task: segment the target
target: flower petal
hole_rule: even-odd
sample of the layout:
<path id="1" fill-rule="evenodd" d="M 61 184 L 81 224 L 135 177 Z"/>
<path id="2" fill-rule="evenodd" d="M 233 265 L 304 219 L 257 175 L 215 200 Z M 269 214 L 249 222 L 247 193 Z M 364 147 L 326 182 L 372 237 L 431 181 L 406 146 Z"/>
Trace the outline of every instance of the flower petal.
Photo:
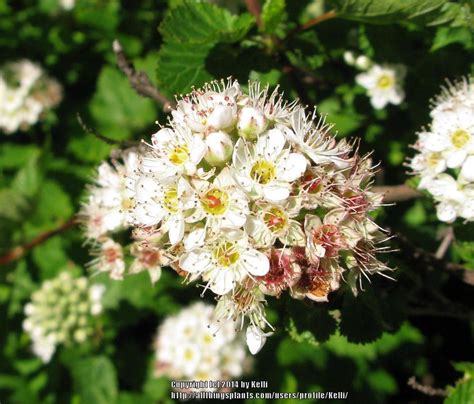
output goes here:
<path id="1" fill-rule="evenodd" d="M 211 263 L 211 256 L 206 250 L 200 249 L 195 249 L 191 251 L 182 255 L 179 261 L 179 265 L 183 270 L 192 274 L 196 273 L 200 273 L 208 269 Z"/>
<path id="2" fill-rule="evenodd" d="M 262 276 L 266 274 L 269 270 L 269 261 L 267 257 L 262 253 L 253 249 L 249 249 L 251 250 L 246 250 L 241 253 L 241 257 L 240 262 L 245 271 L 253 275 L 258 276 Z"/>
<path id="3" fill-rule="evenodd" d="M 298 153 L 291 153 L 284 159 L 280 159 L 277 165 L 277 178 L 284 181 L 290 182 L 294 181 L 303 175 L 306 169 L 308 162 L 302 154 Z"/>
<path id="4" fill-rule="evenodd" d="M 274 202 L 278 202 L 287 199 L 290 193 L 288 184 L 281 184 L 273 183 L 272 185 L 266 186 L 262 188 L 263 196 L 269 201 Z"/>

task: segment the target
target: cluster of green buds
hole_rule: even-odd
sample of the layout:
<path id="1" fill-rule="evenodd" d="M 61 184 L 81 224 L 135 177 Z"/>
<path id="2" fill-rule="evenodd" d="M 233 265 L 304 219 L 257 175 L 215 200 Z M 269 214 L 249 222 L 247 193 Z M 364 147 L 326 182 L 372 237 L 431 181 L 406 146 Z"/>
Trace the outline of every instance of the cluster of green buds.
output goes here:
<path id="1" fill-rule="evenodd" d="M 94 317 L 101 313 L 102 309 L 101 299 L 105 289 L 103 285 L 91 285 L 86 277 L 74 278 L 69 272 L 63 272 L 53 279 L 44 282 L 41 288 L 33 293 L 30 302 L 26 304 L 24 310 L 26 317 L 23 323 L 23 328 L 30 336 L 32 340 L 32 349 L 35 355 L 39 357 L 45 362 L 49 362 L 58 345 L 62 344 L 66 346 L 83 343 L 93 334 L 95 322 Z"/>

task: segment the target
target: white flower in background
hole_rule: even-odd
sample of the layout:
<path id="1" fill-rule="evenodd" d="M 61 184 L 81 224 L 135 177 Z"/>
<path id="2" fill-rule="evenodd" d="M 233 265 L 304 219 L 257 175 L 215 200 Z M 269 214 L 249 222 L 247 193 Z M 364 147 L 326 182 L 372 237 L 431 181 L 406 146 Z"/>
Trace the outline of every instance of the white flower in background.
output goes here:
<path id="1" fill-rule="evenodd" d="M 409 165 L 415 174 L 420 176 L 418 188 L 427 190 L 434 198 L 437 204 L 436 209 L 438 219 L 444 222 L 452 223 L 459 217 L 469 221 L 474 220 L 474 90 L 471 78 L 465 78 L 454 84 L 449 83 L 432 102 L 432 109 L 431 113 L 432 121 L 429 128 L 418 133 L 418 139 L 414 146 L 418 153 L 410 160 Z"/>
<path id="2" fill-rule="evenodd" d="M 105 290 L 104 285 L 90 284 L 86 277 L 75 278 L 67 272 L 63 272 L 53 279 L 44 282 L 39 290 L 35 291 L 31 297 L 31 301 L 25 305 L 24 312 L 26 317 L 23 323 L 23 328 L 29 335 L 32 341 L 32 352 L 46 363 L 50 361 L 58 345 L 68 346 L 84 342 L 94 334 L 94 317 L 102 312 L 102 297 Z"/>
<path id="3" fill-rule="evenodd" d="M 403 100 L 405 96 L 405 93 L 403 89 L 403 83 L 406 72 L 406 67 L 400 64 L 394 65 L 382 65 L 374 64 L 367 72 L 361 73 L 356 76 L 356 82 L 366 89 L 372 105 L 376 109 L 381 109 L 390 103 L 398 106 Z"/>
<path id="4" fill-rule="evenodd" d="M 214 315 L 212 306 L 200 302 L 183 309 L 176 315 L 166 318 L 159 328 L 155 341 L 155 376 L 165 375 L 176 381 L 190 381 L 228 380 L 242 376 L 250 369 L 250 359 L 245 353 L 243 336 L 237 333 L 231 320 L 221 320 L 217 323 Z M 213 391 L 216 388 L 208 388 Z"/>
<path id="5" fill-rule="evenodd" d="M 109 273 L 113 279 L 121 279 L 127 274 L 148 271 L 154 283 L 159 277 L 163 266 L 169 266 L 188 282 L 197 281 L 205 293 L 209 288 L 217 296 L 216 318 L 236 321 L 241 330 L 247 329 L 248 348 L 254 353 L 261 349 L 272 328 L 265 317 L 265 296 L 279 296 L 286 291 L 294 298 L 308 298 L 318 302 L 328 301 L 330 292 L 338 289 L 341 280 L 348 279 L 355 294 L 364 277 L 390 269 L 375 257 L 381 250 L 376 244 L 386 238 L 368 214 L 380 204 L 382 197 L 370 191 L 373 175 L 371 159 L 356 155 L 350 142 L 337 140 L 325 118 L 308 112 L 296 101 L 288 103 L 277 89 L 272 91 L 256 82 L 250 82 L 246 92 L 235 80 L 211 83 L 180 99 L 167 124 L 158 131 L 144 150 L 137 150 L 137 168 L 126 174 L 126 203 L 108 217 L 111 223 L 105 227 L 103 223 L 103 208 L 123 200 L 123 192 L 117 189 L 116 181 L 97 187 L 97 197 L 91 191 L 91 197 L 109 203 L 89 204 L 89 216 L 97 228 L 95 269 Z M 178 346 L 172 357 L 162 357 L 160 363 L 179 361 L 183 363 L 179 374 L 191 378 L 206 363 L 206 377 L 218 378 L 215 357 L 202 358 L 202 351 L 193 341 L 187 341 Z M 113 233 L 128 227 L 132 229 L 133 244 L 122 246 L 112 239 Z M 330 222 L 326 215 L 338 208 L 340 222 Z M 308 214 L 314 216 L 313 226 L 305 226 L 304 217 Z M 130 268 L 125 265 L 127 253 L 135 257 Z M 116 191 L 104 192 L 108 185 Z M 103 227 L 113 229 L 104 233 Z"/>
<path id="6" fill-rule="evenodd" d="M 58 82 L 48 77 L 38 65 L 28 60 L 22 60 L 15 62 L 10 62 L 0 67 L 0 130 L 7 134 L 13 133 L 19 130 L 26 130 L 37 122 L 47 110 L 58 104 L 62 97 L 62 89 Z"/>

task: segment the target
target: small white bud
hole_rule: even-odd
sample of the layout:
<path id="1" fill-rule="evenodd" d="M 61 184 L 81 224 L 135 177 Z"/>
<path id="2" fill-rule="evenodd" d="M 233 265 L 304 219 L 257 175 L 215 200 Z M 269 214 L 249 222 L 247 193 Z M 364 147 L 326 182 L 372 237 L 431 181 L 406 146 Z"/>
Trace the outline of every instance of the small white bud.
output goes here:
<path id="1" fill-rule="evenodd" d="M 232 140 L 228 134 L 221 131 L 210 133 L 206 138 L 205 142 L 207 149 L 206 153 L 204 158 L 206 162 L 212 166 L 224 166 L 231 158 L 233 150 L 233 144 Z"/>
<path id="2" fill-rule="evenodd" d="M 353 66 L 355 63 L 355 56 L 353 52 L 351 51 L 345 51 L 343 55 L 344 60 L 348 65 Z"/>
<path id="3" fill-rule="evenodd" d="M 256 139 L 258 135 L 265 131 L 267 124 L 267 120 L 263 112 L 255 108 L 251 107 L 244 107 L 239 113 L 237 128 L 240 136 L 248 140 L 252 140 Z"/>
<path id="4" fill-rule="evenodd" d="M 355 61 L 355 65 L 358 69 L 362 70 L 366 70 L 370 67 L 372 63 L 370 59 L 366 56 L 365 55 L 361 55 L 357 57 Z"/>
<path id="5" fill-rule="evenodd" d="M 76 342 L 80 343 L 84 342 L 87 338 L 87 332 L 83 329 L 77 329 L 74 333 L 74 338 Z"/>

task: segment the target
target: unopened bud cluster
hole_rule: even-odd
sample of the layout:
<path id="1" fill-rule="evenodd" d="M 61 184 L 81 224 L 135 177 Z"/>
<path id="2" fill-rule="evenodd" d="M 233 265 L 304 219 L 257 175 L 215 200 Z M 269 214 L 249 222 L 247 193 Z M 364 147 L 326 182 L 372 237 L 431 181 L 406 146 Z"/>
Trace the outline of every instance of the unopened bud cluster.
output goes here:
<path id="1" fill-rule="evenodd" d="M 177 315 L 166 318 L 159 328 L 155 341 L 155 373 L 157 377 L 165 375 L 175 381 L 210 381 L 229 380 L 241 377 L 250 368 L 250 358 L 246 355 L 245 343 L 242 337 L 235 329 L 235 324 L 231 321 L 216 321 L 213 312 L 213 306 L 199 302 L 181 310 Z"/>
<path id="2" fill-rule="evenodd" d="M 59 83 L 45 74 L 40 66 L 28 60 L 19 60 L 21 61 L 7 63 L 0 68 L 0 130 L 7 134 L 13 133 L 19 130 L 26 130 L 33 125 L 44 116 L 45 112 L 59 103 L 62 97 L 62 89 Z"/>
<path id="3" fill-rule="evenodd" d="M 259 352 L 269 334 L 265 312 L 266 298 L 288 292 L 293 298 L 308 298 L 318 302 L 327 301 L 330 293 L 338 289 L 342 279 L 348 281 L 355 294 L 363 277 L 389 269 L 377 259 L 378 244 L 387 238 L 368 214 L 380 204 L 381 196 L 370 191 L 373 173 L 369 157 L 359 156 L 345 140 L 337 141 L 330 131 L 332 127 L 314 113 L 309 113 L 297 102 L 287 103 L 277 90 L 271 92 L 256 82 L 249 83 L 248 91 L 244 91 L 236 80 L 210 83 L 180 99 L 167 126 L 159 129 L 144 149 L 137 150 L 133 165 L 128 164 L 127 151 L 123 156 L 124 164 L 101 165 L 96 185 L 90 189 L 90 198 L 83 210 L 89 238 L 94 240 L 99 250 L 95 265 L 100 271 L 106 271 L 119 280 L 124 272 L 122 246 L 109 237 L 118 228 L 132 228 L 135 241 L 130 251 L 142 252 L 143 262 L 153 263 L 154 267 L 170 266 L 189 282 L 201 280 L 205 286 L 218 296 L 217 313 L 219 318 L 238 320 L 241 326 L 246 326 L 247 343 L 252 353 Z"/>
<path id="4" fill-rule="evenodd" d="M 459 217 L 468 221 L 474 220 L 474 82 L 472 77 L 466 77 L 454 84 L 450 83 L 442 91 L 432 102 L 431 119 L 430 125 L 418 133 L 418 139 L 414 146 L 418 153 L 411 160 L 409 164 L 414 173 L 420 176 L 419 189 L 424 189 L 431 193 L 437 204 L 437 213 L 438 219 L 444 222 L 452 223 Z"/>
<path id="5" fill-rule="evenodd" d="M 101 301 L 104 290 L 104 285 L 91 285 L 86 277 L 76 278 L 64 271 L 54 279 L 45 281 L 40 289 L 33 293 L 30 302 L 26 304 L 24 310 L 26 317 L 23 323 L 23 327 L 32 340 L 32 351 L 45 362 L 49 362 L 58 345 L 68 345 L 84 343 L 94 333 L 94 317 L 101 313 L 102 309 Z"/>

